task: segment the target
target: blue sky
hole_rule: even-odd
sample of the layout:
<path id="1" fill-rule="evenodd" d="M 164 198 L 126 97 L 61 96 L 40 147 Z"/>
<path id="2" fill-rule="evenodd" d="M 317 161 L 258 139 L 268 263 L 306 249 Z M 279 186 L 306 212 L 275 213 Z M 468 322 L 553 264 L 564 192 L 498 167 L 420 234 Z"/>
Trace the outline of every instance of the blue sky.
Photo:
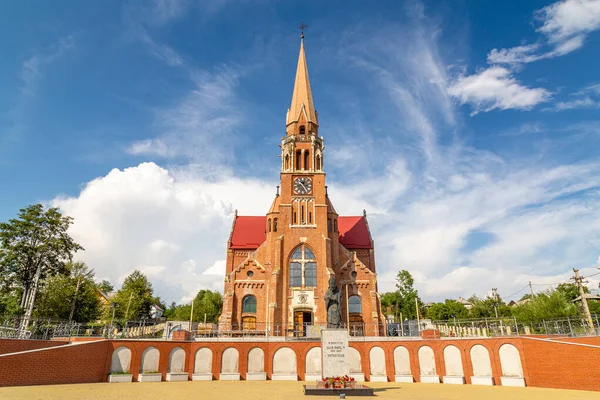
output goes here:
<path id="1" fill-rule="evenodd" d="M 487 293 L 494 286 L 506 297 L 533 280 L 540 290 L 567 278 L 573 266 L 593 274 L 600 251 L 600 165 L 597 155 L 600 144 L 600 1 L 445 1 L 382 1 L 367 5 L 360 1 L 157 0 L 153 1 L 54 1 L 4 2 L 0 12 L 0 221 L 13 217 L 21 207 L 40 201 L 56 205 L 75 218 L 73 234 L 87 250 L 80 255 L 98 274 L 117 283 L 134 268 L 145 270 L 164 299 L 186 299 L 202 286 L 222 290 L 222 271 L 226 242 L 234 209 L 245 215 L 266 213 L 273 197 L 279 169 L 278 148 L 291 95 L 299 44 L 298 26 L 303 19 L 308 25 L 305 44 L 314 98 L 326 144 L 325 164 L 332 199 L 339 213 L 359 215 L 366 208 L 376 243 L 380 290 L 392 290 L 394 273 L 406 267 L 414 274 L 423 297 L 430 300 Z"/>

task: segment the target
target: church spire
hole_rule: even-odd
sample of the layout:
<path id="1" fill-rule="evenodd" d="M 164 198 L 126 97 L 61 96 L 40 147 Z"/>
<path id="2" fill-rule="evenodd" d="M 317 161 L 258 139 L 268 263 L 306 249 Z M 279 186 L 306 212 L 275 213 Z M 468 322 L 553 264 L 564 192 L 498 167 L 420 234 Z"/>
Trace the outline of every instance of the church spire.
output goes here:
<path id="1" fill-rule="evenodd" d="M 291 105 L 288 111 L 286 121 L 286 126 L 303 119 L 305 121 L 318 126 L 317 114 L 314 107 L 308 72 L 304 47 L 304 34 L 302 31 L 300 50 Z M 303 23 L 302 27 L 307 27 Z"/>

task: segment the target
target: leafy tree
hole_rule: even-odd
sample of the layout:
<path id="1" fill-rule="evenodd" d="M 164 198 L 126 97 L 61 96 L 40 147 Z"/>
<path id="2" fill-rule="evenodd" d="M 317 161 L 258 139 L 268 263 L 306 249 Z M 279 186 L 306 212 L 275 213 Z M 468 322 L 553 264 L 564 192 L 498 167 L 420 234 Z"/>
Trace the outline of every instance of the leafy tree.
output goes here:
<path id="1" fill-rule="evenodd" d="M 42 284 L 41 292 L 36 301 L 36 314 L 39 316 L 52 318 L 73 320 L 79 322 L 87 322 L 96 320 L 101 315 L 101 306 L 94 280 L 94 272 L 81 262 L 67 263 L 65 273 L 53 275 L 46 278 Z"/>
<path id="2" fill-rule="evenodd" d="M 455 300 L 450 299 L 446 299 L 444 303 L 435 303 L 428 309 L 426 313 L 427 317 L 433 320 L 448 320 L 454 318 L 461 319 L 468 318 L 469 312 L 464 305 Z"/>
<path id="3" fill-rule="evenodd" d="M 499 316 L 497 317 L 506 317 L 511 316 L 511 308 L 507 306 L 503 300 L 498 296 L 498 298 L 494 299 L 488 296 L 483 299 L 477 297 L 477 296 L 473 296 L 468 299 L 473 305 L 469 312 L 471 318 L 496 318 L 496 311 L 494 308 L 495 305 Z"/>
<path id="4" fill-rule="evenodd" d="M 598 318 L 600 318 L 600 301 L 592 300 L 588 300 L 588 307 L 592 315 L 598 315 Z"/>
<path id="5" fill-rule="evenodd" d="M 381 302 L 385 312 L 389 306 L 396 318 L 399 318 L 401 313 L 403 319 L 416 319 L 416 315 L 415 298 L 418 302 L 420 310 L 422 307 L 422 303 L 418 295 L 418 291 L 414 287 L 414 279 L 408 270 L 401 270 L 398 274 L 396 279 L 397 281 L 396 286 L 397 290 L 394 292 L 386 293 L 382 295 Z"/>
<path id="6" fill-rule="evenodd" d="M 126 277 L 120 290 L 118 290 L 114 298 L 113 302 L 116 306 L 115 313 L 116 318 L 136 319 L 148 317 L 151 305 L 157 303 L 157 299 L 153 297 L 153 290 L 152 285 L 144 274 L 136 270 Z"/>
<path id="7" fill-rule="evenodd" d="M 114 291 L 114 286 L 107 280 L 102 280 L 97 286 L 98 289 L 105 293 L 108 293 Z"/>
<path id="8" fill-rule="evenodd" d="M 564 291 L 558 290 L 549 290 L 537 294 L 531 301 L 518 306 L 513 307 L 512 311 L 513 315 L 517 320 L 527 322 L 539 322 L 544 319 L 561 318 L 579 315 L 579 311 L 577 306 L 567 299 Z"/>
<path id="9" fill-rule="evenodd" d="M 563 295 L 567 301 L 573 301 L 580 296 L 580 292 L 578 287 L 576 283 L 561 283 L 556 287 L 556 291 L 557 291 Z M 583 288 L 585 293 L 590 293 L 589 289 L 584 285 Z"/>
<path id="10" fill-rule="evenodd" d="M 206 314 L 206 322 L 213 323 L 217 323 L 222 310 L 223 299 L 220 293 L 207 290 L 200 290 L 194 300 L 194 311 L 193 320 L 203 323 L 205 314 Z"/>
<path id="11" fill-rule="evenodd" d="M 34 299 L 36 294 L 38 282 L 53 274 L 64 270 L 67 263 L 71 261 L 74 252 L 84 249 L 71 238 L 67 232 L 73 222 L 72 218 L 61 214 L 58 208 L 50 208 L 46 210 L 40 203 L 20 210 L 17 218 L 8 221 L 0 224 L 0 276 L 4 276 L 4 285 L 15 284 L 22 287 L 21 299 L 19 307 L 21 311 L 27 307 L 29 313 L 34 303 L 27 299 Z"/>

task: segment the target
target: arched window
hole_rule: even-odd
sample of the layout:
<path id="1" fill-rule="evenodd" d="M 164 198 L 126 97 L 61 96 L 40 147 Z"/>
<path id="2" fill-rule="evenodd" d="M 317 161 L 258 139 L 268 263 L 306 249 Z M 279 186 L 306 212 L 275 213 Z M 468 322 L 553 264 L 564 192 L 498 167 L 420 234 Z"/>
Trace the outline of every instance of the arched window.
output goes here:
<path id="1" fill-rule="evenodd" d="M 278 218 L 274 218 L 273 221 L 273 232 L 277 232 L 278 226 Z"/>
<path id="2" fill-rule="evenodd" d="M 358 314 L 362 313 L 362 310 L 361 299 L 358 295 L 353 295 L 349 297 L 348 302 L 349 313 L 354 314 Z"/>
<path id="3" fill-rule="evenodd" d="M 316 156 L 316 161 L 315 170 L 320 171 L 322 169 L 321 162 L 321 156 L 319 155 Z"/>
<path id="4" fill-rule="evenodd" d="M 286 154 L 284 160 L 284 170 L 288 170 L 289 168 L 289 156 L 290 155 Z"/>
<path id="5" fill-rule="evenodd" d="M 301 155 L 301 151 L 299 150 L 297 151 L 296 152 L 296 157 L 295 168 L 296 170 L 300 170 L 301 166 L 301 162 L 302 158 Z"/>
<path id="6" fill-rule="evenodd" d="M 317 283 L 316 266 L 316 258 L 313 252 L 305 245 L 301 245 L 295 249 L 290 258 L 290 287 L 316 287 Z"/>
<path id="7" fill-rule="evenodd" d="M 267 225 L 267 231 L 270 232 L 271 232 L 271 220 L 269 217 Z"/>
<path id="8" fill-rule="evenodd" d="M 299 133 L 301 134 L 305 134 L 305 126 L 303 125 L 299 127 Z"/>
<path id="9" fill-rule="evenodd" d="M 328 219 L 327 227 L 328 229 L 328 233 L 331 233 L 332 229 L 332 220 L 330 219 Z"/>
<path id="10" fill-rule="evenodd" d="M 309 154 L 310 156 L 310 151 L 307 150 L 304 155 L 304 162 L 303 169 L 305 170 L 309 170 L 310 168 L 310 159 Z"/>
<path id="11" fill-rule="evenodd" d="M 243 298 L 242 305 L 242 312 L 245 313 L 256 313 L 257 305 L 256 297 L 252 295 L 248 295 Z"/>
<path id="12" fill-rule="evenodd" d="M 338 232 L 338 230 L 337 219 L 334 219 L 334 232 Z"/>

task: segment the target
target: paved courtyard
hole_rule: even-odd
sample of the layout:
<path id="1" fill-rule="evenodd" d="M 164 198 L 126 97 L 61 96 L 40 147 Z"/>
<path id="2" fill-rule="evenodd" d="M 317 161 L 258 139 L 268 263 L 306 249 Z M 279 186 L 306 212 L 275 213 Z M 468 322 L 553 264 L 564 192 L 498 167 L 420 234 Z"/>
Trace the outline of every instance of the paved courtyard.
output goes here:
<path id="1" fill-rule="evenodd" d="M 0 388 L 0 399 L 14 400 L 25 399 L 59 399 L 63 400 L 78 399 L 101 399 L 105 400 L 125 398 L 129 400 L 202 399 L 232 400 L 237 399 L 251 400 L 284 399 L 294 400 L 299 399 L 334 399 L 334 396 L 303 396 L 302 382 L 228 382 L 224 381 L 202 382 L 189 382 L 178 382 L 111 384 L 107 383 Z M 371 383 L 370 386 L 376 389 L 376 398 L 383 399 L 428 400 L 468 400 L 472 399 L 499 400 L 570 400 L 599 399 L 599 392 L 594 392 L 533 388 L 485 387 L 468 385 L 460 386 L 448 385 L 384 383 Z"/>

